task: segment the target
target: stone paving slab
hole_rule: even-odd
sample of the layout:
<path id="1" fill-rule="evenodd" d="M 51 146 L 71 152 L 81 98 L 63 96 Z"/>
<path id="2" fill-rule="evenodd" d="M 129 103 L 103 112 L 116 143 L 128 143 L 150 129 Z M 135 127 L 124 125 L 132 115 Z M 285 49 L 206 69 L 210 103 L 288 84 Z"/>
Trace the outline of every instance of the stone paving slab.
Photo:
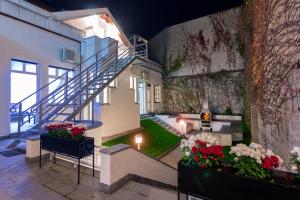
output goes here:
<path id="1" fill-rule="evenodd" d="M 131 181 L 112 194 L 105 194 L 99 191 L 99 172 L 96 173 L 94 178 L 92 175 L 92 170 L 87 168 L 81 167 L 81 184 L 77 186 L 77 170 L 72 163 L 68 163 L 59 159 L 55 165 L 47 159 L 43 161 L 42 169 L 39 169 L 38 162 L 27 162 L 24 155 L 20 155 L 7 158 L 0 155 L 0 199 L 3 200 L 97 200 L 168 200 L 177 200 L 177 195 L 176 191 L 162 189 L 146 185 Z"/>
<path id="2" fill-rule="evenodd" d="M 181 146 L 179 146 L 175 148 L 167 154 L 160 158 L 160 162 L 161 161 L 177 169 L 178 167 L 178 163 L 181 159 L 182 157 L 182 153 L 180 147 Z"/>

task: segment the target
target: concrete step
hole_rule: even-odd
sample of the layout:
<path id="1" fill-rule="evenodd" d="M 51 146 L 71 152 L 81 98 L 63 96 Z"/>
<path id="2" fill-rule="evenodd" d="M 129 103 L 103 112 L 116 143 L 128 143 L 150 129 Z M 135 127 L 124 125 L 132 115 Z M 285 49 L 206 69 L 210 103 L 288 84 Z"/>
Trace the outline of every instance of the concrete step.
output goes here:
<path id="1" fill-rule="evenodd" d="M 26 142 L 19 142 L 16 146 L 16 148 L 20 149 L 24 151 L 26 151 Z"/>

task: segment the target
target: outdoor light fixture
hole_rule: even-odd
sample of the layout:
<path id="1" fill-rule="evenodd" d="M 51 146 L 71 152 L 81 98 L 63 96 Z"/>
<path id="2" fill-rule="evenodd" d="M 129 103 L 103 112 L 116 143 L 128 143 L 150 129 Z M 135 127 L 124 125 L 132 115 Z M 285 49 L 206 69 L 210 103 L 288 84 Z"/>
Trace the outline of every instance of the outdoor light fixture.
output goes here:
<path id="1" fill-rule="evenodd" d="M 185 124 L 184 120 L 180 120 L 180 125 L 184 126 L 183 125 Z"/>
<path id="2" fill-rule="evenodd" d="M 140 150 L 140 146 L 142 142 L 142 134 L 139 134 L 135 135 L 135 142 L 136 142 L 138 146 L 138 150 Z"/>
<path id="3" fill-rule="evenodd" d="M 181 130 L 181 133 L 184 134 L 184 129 L 185 121 L 184 120 L 180 120 L 179 122 Z"/>

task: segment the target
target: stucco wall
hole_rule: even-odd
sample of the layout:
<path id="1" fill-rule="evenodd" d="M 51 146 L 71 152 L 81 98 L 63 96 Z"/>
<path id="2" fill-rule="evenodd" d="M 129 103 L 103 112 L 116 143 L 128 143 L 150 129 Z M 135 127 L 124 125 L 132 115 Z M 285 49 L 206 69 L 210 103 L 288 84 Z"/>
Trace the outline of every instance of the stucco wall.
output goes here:
<path id="1" fill-rule="evenodd" d="M 149 41 L 150 57 L 156 61 L 163 65 L 164 77 L 164 110 L 170 112 L 200 112 L 203 100 L 208 98 L 210 107 L 214 113 L 223 113 L 226 108 L 230 107 L 234 113 L 243 113 L 243 98 L 242 94 L 244 61 L 242 56 L 243 50 L 240 46 L 240 40 L 237 28 L 240 14 L 240 7 L 228 10 L 172 26 L 165 29 Z"/>
<path id="2" fill-rule="evenodd" d="M 65 68 L 69 68 L 73 65 L 60 61 L 60 50 L 64 47 L 74 50 L 79 53 L 80 51 L 80 43 L 67 39 L 63 37 L 43 30 L 24 23 L 2 15 L 0 15 L 0 41 L 1 45 L 0 62 L 0 125 L 0 137 L 9 134 L 9 116 L 10 94 L 10 60 L 13 58 L 38 63 L 38 72 L 40 75 L 39 85 L 42 86 L 48 83 L 48 66 L 51 65 Z M 26 87 L 26 83 L 24 83 L 24 87 Z"/>
<path id="3" fill-rule="evenodd" d="M 158 85 L 161 84 L 161 74 L 150 70 L 147 70 L 142 67 L 136 64 L 132 64 L 118 76 L 117 81 L 117 88 L 109 88 L 110 92 L 110 103 L 102 105 L 95 106 L 94 110 L 96 119 L 102 122 L 103 124 L 102 126 L 94 130 L 88 131 L 88 135 L 94 137 L 96 145 L 101 145 L 102 141 L 102 138 L 106 138 L 115 136 L 123 133 L 129 131 L 134 130 L 140 128 L 140 105 L 137 103 L 135 103 L 134 90 L 130 89 L 130 76 L 132 75 L 136 76 L 139 81 L 141 77 L 141 72 L 145 72 L 147 71 L 148 75 L 147 79 L 147 83 Z M 153 106 L 153 110 L 157 112 L 161 112 L 162 103 L 154 103 L 152 102 Z M 152 93 L 153 96 L 153 90 Z"/>
<path id="4" fill-rule="evenodd" d="M 128 148 L 115 153 L 111 155 L 105 153 L 101 153 L 101 160 L 100 183 L 107 185 L 111 185 L 115 183 L 124 177 L 129 174 L 134 174 L 142 177 L 147 178 L 161 182 L 170 185 L 177 186 L 177 170 L 161 162 L 147 156 L 131 148 Z"/>

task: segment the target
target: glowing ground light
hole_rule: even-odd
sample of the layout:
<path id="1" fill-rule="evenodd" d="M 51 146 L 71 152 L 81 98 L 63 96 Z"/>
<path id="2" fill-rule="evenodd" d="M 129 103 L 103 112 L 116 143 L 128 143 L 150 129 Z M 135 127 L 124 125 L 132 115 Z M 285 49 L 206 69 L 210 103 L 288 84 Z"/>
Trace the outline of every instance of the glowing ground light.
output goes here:
<path id="1" fill-rule="evenodd" d="M 138 146 L 138 150 L 140 150 L 140 146 L 143 140 L 142 135 L 143 134 L 138 134 L 136 135 L 135 136 L 135 142 L 136 142 Z"/>

